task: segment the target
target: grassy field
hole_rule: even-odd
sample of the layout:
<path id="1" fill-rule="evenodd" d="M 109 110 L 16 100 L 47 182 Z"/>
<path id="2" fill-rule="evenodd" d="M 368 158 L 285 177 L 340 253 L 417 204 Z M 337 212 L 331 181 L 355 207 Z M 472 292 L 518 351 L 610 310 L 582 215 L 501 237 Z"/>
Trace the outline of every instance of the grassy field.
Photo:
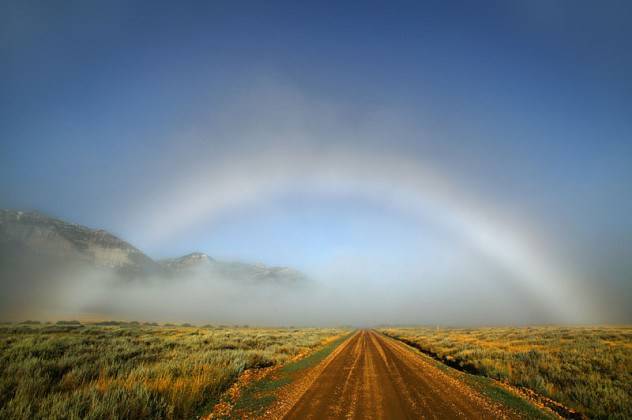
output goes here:
<path id="1" fill-rule="evenodd" d="M 593 418 L 632 418 L 632 327 L 554 327 L 446 329 L 416 328 L 381 328 L 381 332 L 409 343 L 452 366 L 514 385 L 528 388 Z"/>
<path id="2" fill-rule="evenodd" d="M 324 341 L 345 331 L 336 329 L 275 329 L 142 325 L 135 323 L 115 325 L 80 325 L 67 323 L 55 325 L 0 325 L 0 418 L 24 419 L 43 418 L 189 418 L 209 412 L 225 390 L 229 388 L 244 370 L 283 364 L 301 355 L 316 351 Z"/>

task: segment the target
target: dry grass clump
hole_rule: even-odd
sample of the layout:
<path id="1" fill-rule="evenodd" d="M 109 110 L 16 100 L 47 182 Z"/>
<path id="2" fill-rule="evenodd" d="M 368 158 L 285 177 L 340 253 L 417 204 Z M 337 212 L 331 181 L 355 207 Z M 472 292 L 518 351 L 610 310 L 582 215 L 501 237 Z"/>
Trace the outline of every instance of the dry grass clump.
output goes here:
<path id="1" fill-rule="evenodd" d="M 264 367 L 283 363 L 299 354 L 313 350 L 324 340 L 343 331 L 334 329 L 279 329 L 192 327 L 171 327 L 134 324 L 106 325 L 79 325 L 73 323 L 47 326 L 37 325 L 0 325 L 0 418 L 30 419 L 35 418 L 189 418 L 208 410 L 245 369 Z"/>
<path id="2" fill-rule="evenodd" d="M 383 333 L 409 342 L 450 365 L 459 367 L 464 370 L 528 388 L 564 404 L 594 418 L 632 418 L 632 327 L 528 327 L 518 328 L 439 329 L 435 328 L 390 328 L 380 329 Z"/>

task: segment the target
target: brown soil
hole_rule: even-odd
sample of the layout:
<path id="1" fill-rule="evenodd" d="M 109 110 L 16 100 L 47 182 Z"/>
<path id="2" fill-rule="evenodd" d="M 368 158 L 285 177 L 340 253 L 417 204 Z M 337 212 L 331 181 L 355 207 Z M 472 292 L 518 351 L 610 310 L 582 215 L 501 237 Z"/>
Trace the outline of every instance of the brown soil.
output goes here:
<path id="1" fill-rule="evenodd" d="M 449 375 L 402 343 L 371 331 L 364 330 L 357 333 L 344 343 L 316 370 L 317 374 L 294 392 L 286 390 L 286 394 L 294 396 L 288 404 L 280 404 L 285 419 L 388 419 L 505 418 L 516 417 L 512 412 L 499 403 L 490 400 L 459 380 Z M 276 413 L 268 412 L 268 417 L 281 417 Z"/>

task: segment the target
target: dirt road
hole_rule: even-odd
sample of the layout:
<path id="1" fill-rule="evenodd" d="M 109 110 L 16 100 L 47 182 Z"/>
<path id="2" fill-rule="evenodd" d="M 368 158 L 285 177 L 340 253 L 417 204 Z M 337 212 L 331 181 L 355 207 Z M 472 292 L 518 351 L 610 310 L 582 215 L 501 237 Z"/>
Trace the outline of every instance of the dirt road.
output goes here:
<path id="1" fill-rule="evenodd" d="M 459 380 L 441 370 L 433 363 L 399 342 L 372 331 L 363 330 L 357 333 L 345 342 L 340 350 L 286 414 L 285 419 L 331 419 L 346 418 L 369 419 L 408 419 L 493 418 L 512 417 L 511 413 L 501 405 L 488 399 Z"/>

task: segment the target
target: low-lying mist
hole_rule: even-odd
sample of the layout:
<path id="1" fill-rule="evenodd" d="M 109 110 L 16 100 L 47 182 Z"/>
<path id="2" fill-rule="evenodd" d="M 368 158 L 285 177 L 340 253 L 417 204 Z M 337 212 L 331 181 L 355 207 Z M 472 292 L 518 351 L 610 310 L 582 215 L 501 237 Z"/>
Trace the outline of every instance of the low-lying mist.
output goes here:
<path id="1" fill-rule="evenodd" d="M 20 281 L 3 281 L 0 305 L 0 319 L 14 321 L 29 319 L 49 320 L 76 319 L 85 321 L 114 320 L 163 322 L 227 325 L 246 324 L 250 325 L 307 326 L 408 324 L 449 325 L 536 323 L 556 321 L 553 315 L 522 295 L 520 290 L 505 282 L 504 288 L 492 277 L 504 274 L 488 272 L 489 280 L 457 279 L 447 274 L 424 275 L 421 268 L 417 277 L 411 272 L 392 273 L 390 281 L 382 281 L 386 273 L 375 272 L 373 276 L 342 270 L 324 271 L 292 284 L 243 280 L 199 270 L 194 270 L 167 277 L 159 275 L 134 278 L 123 276 L 111 269 L 100 269 L 76 263 L 62 266 L 39 260 L 36 264 L 31 259 L 28 263 L 3 266 L 2 279 L 20 279 Z"/>

